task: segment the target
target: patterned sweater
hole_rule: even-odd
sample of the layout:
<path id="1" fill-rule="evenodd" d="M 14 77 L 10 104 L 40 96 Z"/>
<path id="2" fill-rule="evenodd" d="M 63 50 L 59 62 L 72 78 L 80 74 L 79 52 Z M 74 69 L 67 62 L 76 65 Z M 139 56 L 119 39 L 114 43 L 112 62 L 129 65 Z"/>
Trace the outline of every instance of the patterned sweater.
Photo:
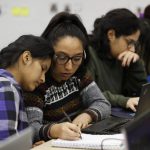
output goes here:
<path id="1" fill-rule="evenodd" d="M 58 83 L 58 82 L 51 78 L 47 83 L 43 84 L 33 93 L 26 93 L 25 96 L 25 100 L 28 117 L 30 124 L 34 127 L 36 132 L 35 139 L 36 140 L 42 139 L 47 140 L 51 138 L 48 135 L 48 131 L 50 127 L 53 123 L 57 123 L 67 121 L 67 119 L 65 115 L 64 116 L 64 111 L 69 115 L 72 120 L 78 115 L 81 113 L 85 112 L 91 115 L 93 121 L 97 121 L 105 118 L 110 115 L 110 104 L 104 97 L 94 81 L 92 81 L 91 77 L 86 75 L 82 80 L 78 79 L 75 75 L 68 80 L 63 82 Z"/>

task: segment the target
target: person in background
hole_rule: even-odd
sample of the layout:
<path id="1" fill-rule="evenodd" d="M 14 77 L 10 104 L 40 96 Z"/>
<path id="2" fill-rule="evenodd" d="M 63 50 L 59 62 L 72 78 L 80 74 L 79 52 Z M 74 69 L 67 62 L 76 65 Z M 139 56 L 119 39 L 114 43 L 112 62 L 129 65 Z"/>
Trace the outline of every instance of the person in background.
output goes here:
<path id="1" fill-rule="evenodd" d="M 22 89 L 26 91 L 32 91 L 40 85 L 40 84 L 45 82 L 45 73 L 49 68 L 51 64 L 51 58 L 53 55 L 53 50 L 50 45 L 46 40 L 41 37 L 37 37 L 32 35 L 23 35 L 15 41 L 4 48 L 0 52 L 0 140 L 3 140 L 12 135 L 15 134 L 29 126 L 26 112 L 24 106 L 23 94 Z"/>
<path id="2" fill-rule="evenodd" d="M 89 69 L 92 74 L 94 79 L 102 91 L 104 95 L 110 102 L 113 107 L 118 107 L 122 108 L 129 109 L 135 112 L 136 110 L 136 106 L 138 105 L 139 97 L 140 92 L 142 84 L 146 83 L 146 75 L 143 64 L 136 53 L 135 54 L 138 43 L 138 39 L 140 35 L 140 27 L 139 20 L 132 12 L 127 9 L 123 8 L 118 8 L 120 9 L 115 9 L 110 11 L 102 17 L 95 20 L 94 27 L 92 34 L 90 37 L 91 49 L 90 47 L 89 51 L 91 55 L 91 60 L 89 64 Z"/>
<path id="3" fill-rule="evenodd" d="M 148 19 L 150 20 L 150 5 L 149 5 L 145 7 L 144 11 L 143 18 Z"/>
<path id="4" fill-rule="evenodd" d="M 141 33 L 139 38 L 140 48 L 138 52 L 140 56 L 143 60 L 145 67 L 148 79 L 149 82 L 150 80 L 150 20 L 148 19 L 144 19 L 146 18 L 142 19 L 141 20 Z"/>
<path id="5" fill-rule="evenodd" d="M 54 54 L 52 66 L 46 75 L 46 82 L 33 92 L 25 94 L 26 103 L 26 107 L 30 124 L 35 128 L 37 134 L 36 135 L 35 140 L 40 139 L 47 140 L 55 138 L 70 140 L 76 140 L 80 139 L 81 129 L 87 127 L 90 123 L 102 120 L 110 115 L 110 104 L 105 98 L 96 84 L 92 79 L 86 68 L 89 58 L 88 51 L 87 53 L 88 45 L 88 36 L 85 28 L 77 15 L 64 12 L 62 12 L 57 14 L 53 17 L 43 33 L 42 36 L 49 41 L 52 45 L 54 49 L 55 54 Z"/>

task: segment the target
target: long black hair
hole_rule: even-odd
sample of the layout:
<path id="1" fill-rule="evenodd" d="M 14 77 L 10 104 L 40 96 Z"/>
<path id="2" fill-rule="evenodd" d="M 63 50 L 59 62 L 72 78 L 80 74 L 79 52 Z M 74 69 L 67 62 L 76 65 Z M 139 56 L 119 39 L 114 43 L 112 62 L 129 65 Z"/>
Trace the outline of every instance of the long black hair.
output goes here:
<path id="1" fill-rule="evenodd" d="M 116 37 L 125 36 L 126 36 L 130 35 L 134 33 L 138 30 L 140 30 L 140 24 L 139 19 L 136 17 L 137 16 L 127 9 L 123 8 L 118 8 L 120 9 L 115 9 L 108 12 L 107 14 L 100 18 L 97 18 L 94 23 L 94 31 L 93 29 L 92 34 L 90 37 L 91 44 L 94 49 L 96 50 L 98 55 L 102 55 L 100 54 L 106 55 L 110 54 L 110 48 L 109 41 L 107 35 L 108 31 L 112 28 L 115 32 Z"/>
<path id="2" fill-rule="evenodd" d="M 6 69 L 6 68 L 11 66 L 15 64 L 18 60 L 20 55 L 25 51 L 27 50 L 30 51 L 31 54 L 33 58 L 37 58 L 41 59 L 50 58 L 48 57 L 52 58 L 54 53 L 53 48 L 51 47 L 49 42 L 44 39 L 44 38 L 32 35 L 24 35 L 18 38 L 18 39 L 7 46 L 8 47 L 3 48 L 0 52 L 0 68 Z"/>
<path id="3" fill-rule="evenodd" d="M 41 36 L 48 40 L 51 44 L 54 47 L 56 43 L 57 43 L 59 39 L 64 37 L 66 36 L 70 36 L 78 38 L 82 43 L 83 45 L 84 50 L 86 54 L 86 59 L 84 56 L 84 60 L 75 74 L 80 77 L 83 77 L 86 71 L 86 64 L 88 63 L 89 59 L 89 55 L 87 49 L 88 51 L 88 37 L 87 32 L 84 26 L 79 17 L 75 14 L 71 14 L 67 12 L 61 12 L 57 14 L 52 18 L 44 31 Z"/>

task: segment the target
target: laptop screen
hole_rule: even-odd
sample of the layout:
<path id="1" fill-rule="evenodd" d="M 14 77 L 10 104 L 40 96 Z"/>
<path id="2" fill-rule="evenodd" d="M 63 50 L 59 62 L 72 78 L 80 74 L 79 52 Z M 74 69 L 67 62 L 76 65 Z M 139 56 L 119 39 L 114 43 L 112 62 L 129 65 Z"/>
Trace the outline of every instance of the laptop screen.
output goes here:
<path id="1" fill-rule="evenodd" d="M 150 111 L 148 111 L 144 113 L 139 117 L 137 118 L 126 127 L 123 132 L 125 132 L 126 140 L 126 144 L 127 148 L 125 149 L 130 150 L 150 150 Z"/>
<path id="2" fill-rule="evenodd" d="M 136 111 L 135 117 L 139 116 L 140 115 L 144 112 L 150 109 L 150 83 L 146 83 L 148 84 L 144 84 L 142 87 L 142 90 L 140 96 L 139 103 L 137 109 L 137 113 Z"/>
<path id="3" fill-rule="evenodd" d="M 6 139 L 2 141 L 0 141 L 0 150 L 30 150 L 30 149 L 32 145 L 32 138 L 33 132 L 32 128 L 27 128 L 23 130 L 17 134 L 15 134 Z"/>

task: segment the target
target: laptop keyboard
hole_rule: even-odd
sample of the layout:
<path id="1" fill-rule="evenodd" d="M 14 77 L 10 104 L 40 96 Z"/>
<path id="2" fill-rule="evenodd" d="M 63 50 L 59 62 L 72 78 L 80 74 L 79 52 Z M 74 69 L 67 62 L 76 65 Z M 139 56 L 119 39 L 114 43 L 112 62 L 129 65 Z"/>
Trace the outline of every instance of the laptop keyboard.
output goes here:
<path id="1" fill-rule="evenodd" d="M 82 130 L 83 133 L 98 134 L 113 134 L 120 133 L 121 129 L 132 119 L 129 119 L 121 118 L 112 116 L 111 117 L 96 123 Z"/>
<path id="2" fill-rule="evenodd" d="M 113 127 L 106 129 L 104 131 L 103 130 L 101 134 L 115 134 L 120 133 L 122 128 L 123 128 L 129 123 L 130 119 L 126 119 L 124 120 L 120 120 L 120 122 L 118 122 L 118 124 Z"/>

